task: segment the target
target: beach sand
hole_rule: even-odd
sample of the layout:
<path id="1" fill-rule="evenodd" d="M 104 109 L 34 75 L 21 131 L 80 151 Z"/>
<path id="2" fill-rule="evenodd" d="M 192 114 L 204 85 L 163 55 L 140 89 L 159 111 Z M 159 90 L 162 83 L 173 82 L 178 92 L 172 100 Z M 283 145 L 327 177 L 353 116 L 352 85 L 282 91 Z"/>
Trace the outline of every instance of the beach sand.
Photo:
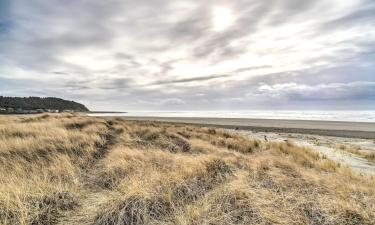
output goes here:
<path id="1" fill-rule="evenodd" d="M 375 139 L 375 123 L 361 122 L 348 122 L 326 121 L 289 120 L 263 119 L 228 118 L 210 118 L 166 117 L 130 117 L 122 116 L 122 118 L 129 120 L 145 120 L 152 121 L 173 122 L 191 124 L 196 124 L 204 126 L 211 126 L 230 129 L 248 130 L 260 132 L 270 132 L 291 133 L 308 134 L 330 136 L 353 138 L 371 139 Z"/>

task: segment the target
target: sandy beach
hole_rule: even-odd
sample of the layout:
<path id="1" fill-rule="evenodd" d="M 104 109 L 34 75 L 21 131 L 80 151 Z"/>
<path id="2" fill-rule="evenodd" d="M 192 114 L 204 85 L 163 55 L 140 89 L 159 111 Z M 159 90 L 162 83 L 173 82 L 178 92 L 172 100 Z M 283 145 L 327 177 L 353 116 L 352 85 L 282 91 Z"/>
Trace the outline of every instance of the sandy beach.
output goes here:
<path id="1" fill-rule="evenodd" d="M 262 119 L 229 118 L 210 118 L 176 117 L 130 117 L 122 116 L 122 118 L 129 120 L 141 120 L 154 121 L 171 122 L 191 124 L 196 124 L 204 126 L 210 126 L 230 129 L 249 130 L 259 132 L 269 132 L 292 133 L 319 135 L 352 138 L 375 139 L 375 123 L 361 122 L 348 122 L 326 121 L 288 120 Z"/>

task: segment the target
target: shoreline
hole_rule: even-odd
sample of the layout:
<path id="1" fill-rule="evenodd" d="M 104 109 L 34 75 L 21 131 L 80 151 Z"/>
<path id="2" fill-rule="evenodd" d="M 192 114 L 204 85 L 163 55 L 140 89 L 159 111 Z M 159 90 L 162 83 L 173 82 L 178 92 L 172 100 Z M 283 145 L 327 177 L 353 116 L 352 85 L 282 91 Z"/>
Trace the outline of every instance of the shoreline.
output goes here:
<path id="1" fill-rule="evenodd" d="M 118 116 L 117 118 L 121 118 L 126 120 L 143 121 L 172 122 L 171 123 L 191 124 L 201 126 L 215 127 L 228 129 L 249 130 L 257 132 L 270 132 L 291 133 L 310 134 L 314 135 L 331 136 L 351 138 L 374 139 L 375 141 L 375 123 L 367 122 L 350 122 L 328 121 L 306 120 L 289 120 L 267 119 L 228 118 L 214 118 L 192 117 L 144 117 L 122 116 Z M 116 118 L 115 116 L 106 118 Z"/>

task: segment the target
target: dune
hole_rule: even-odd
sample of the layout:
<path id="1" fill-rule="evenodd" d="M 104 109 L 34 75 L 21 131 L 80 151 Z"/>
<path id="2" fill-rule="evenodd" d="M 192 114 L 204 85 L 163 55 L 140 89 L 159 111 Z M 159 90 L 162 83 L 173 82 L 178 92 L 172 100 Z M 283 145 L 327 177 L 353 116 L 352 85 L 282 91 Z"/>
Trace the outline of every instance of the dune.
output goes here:
<path id="1" fill-rule="evenodd" d="M 361 175 L 305 147 L 298 146 L 288 141 L 264 141 L 220 129 L 173 123 L 142 121 L 131 121 L 120 118 L 99 118 L 73 114 L 46 114 L 37 116 L 0 117 L 0 224 L 93 224 L 100 225 L 123 224 L 258 224 L 375 224 L 375 182 L 373 178 Z"/>

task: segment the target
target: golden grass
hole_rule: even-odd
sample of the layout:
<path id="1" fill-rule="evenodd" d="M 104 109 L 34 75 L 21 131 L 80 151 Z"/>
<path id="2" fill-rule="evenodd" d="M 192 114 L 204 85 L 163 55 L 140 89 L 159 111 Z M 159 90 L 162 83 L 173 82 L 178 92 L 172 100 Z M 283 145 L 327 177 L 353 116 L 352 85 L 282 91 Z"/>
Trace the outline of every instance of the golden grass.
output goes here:
<path id="1" fill-rule="evenodd" d="M 375 153 L 373 151 L 363 150 L 358 147 L 356 148 L 347 147 L 343 145 L 340 145 L 338 149 L 340 149 L 342 151 L 350 153 L 362 158 L 363 158 L 369 161 L 370 162 L 375 162 Z"/>
<path id="2" fill-rule="evenodd" d="M 1 120 L 0 129 L 0 209 L 0 224 L 35 224 L 52 222 L 60 209 L 72 208 L 76 204 L 73 197 L 79 194 L 79 178 L 83 166 L 87 164 L 99 147 L 105 143 L 103 136 L 107 131 L 104 121 L 97 120 L 95 127 L 86 127 L 82 130 L 72 129 L 67 128 L 66 124 L 81 121 L 92 120 L 88 118 L 76 117 L 69 119 L 71 115 L 52 117 L 48 115 L 22 118 L 18 117 L 6 117 L 8 120 Z"/>
<path id="3" fill-rule="evenodd" d="M 289 142 L 261 142 L 220 130 L 166 123 L 125 121 L 120 119 L 107 120 L 69 114 L 44 115 L 32 117 L 0 117 L 0 224 L 95 224 L 100 225 L 123 224 L 177 224 L 181 225 L 202 224 L 375 224 L 375 182 L 372 178 L 360 176 L 306 148 L 298 147 Z"/>

